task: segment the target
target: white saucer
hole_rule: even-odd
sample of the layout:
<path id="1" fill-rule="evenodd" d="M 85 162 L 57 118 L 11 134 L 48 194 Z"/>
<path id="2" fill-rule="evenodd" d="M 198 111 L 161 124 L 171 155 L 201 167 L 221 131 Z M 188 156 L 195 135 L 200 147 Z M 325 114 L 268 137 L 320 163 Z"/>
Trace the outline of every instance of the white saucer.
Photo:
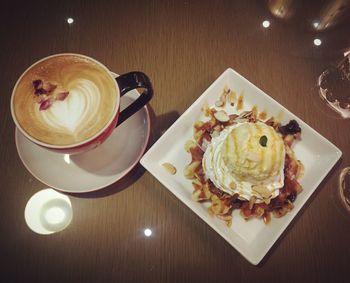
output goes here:
<path id="1" fill-rule="evenodd" d="M 150 132 L 150 121 L 149 112 L 146 105 L 144 107 L 115 129 L 109 138 L 100 146 L 86 153 L 75 155 L 62 154 L 53 152 L 43 148 L 31 142 L 16 128 L 15 135 L 15 139 L 18 153 L 23 163 L 29 172 L 40 181 L 49 186 L 61 191 L 73 193 L 81 193 L 93 191 L 103 188 L 117 181 L 127 174 L 138 162 L 143 154 L 148 143 Z M 140 95 L 135 89 L 125 94 L 121 100 L 121 111 L 132 102 Z"/>

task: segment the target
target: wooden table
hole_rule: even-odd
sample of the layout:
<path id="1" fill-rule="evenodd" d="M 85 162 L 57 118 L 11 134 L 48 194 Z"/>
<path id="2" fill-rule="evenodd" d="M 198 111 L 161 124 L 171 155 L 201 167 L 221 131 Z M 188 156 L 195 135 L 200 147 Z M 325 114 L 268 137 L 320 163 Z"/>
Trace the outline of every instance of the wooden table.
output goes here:
<path id="1" fill-rule="evenodd" d="M 350 166 L 350 120 L 340 119 L 320 101 L 316 85 L 318 76 L 331 64 L 340 60 L 344 52 L 350 45 L 348 3 L 338 16 L 331 18 L 329 29 L 315 31 L 312 22 L 329 4 L 328 10 L 341 1 L 311 1 L 304 7 L 300 1 L 274 1 L 276 6 L 260 1 L 89 1 L 3 1 L 1 12 L 1 75 L 0 118 L 1 144 L 0 150 L 1 202 L 1 277 L 10 282 L 349 282 L 350 230 L 350 215 L 342 205 L 338 193 L 338 176 L 343 167 Z M 46 186 L 35 179 L 24 167 L 17 153 L 14 138 L 15 127 L 11 117 L 9 104 L 12 89 L 17 79 L 26 68 L 41 57 L 62 52 L 76 52 L 96 58 L 118 74 L 138 69 L 148 74 L 152 81 L 155 93 L 149 107 L 152 114 L 151 146 L 161 135 L 226 68 L 231 67 L 297 115 L 342 150 L 343 156 L 319 187 L 290 227 L 258 266 L 253 266 L 206 224 L 139 165 L 123 180 L 101 191 L 82 195 L 70 195 L 74 213 L 72 222 L 64 231 L 47 236 L 36 235 L 27 227 L 23 216 L 26 203 L 33 194 Z M 153 231 L 152 237 L 145 237 L 143 232 L 146 227 Z M 270 28 L 263 28 L 262 22 L 270 19 Z M 322 40 L 321 46 L 314 46 L 315 37 Z M 69 16 L 75 20 L 71 25 L 66 22 Z"/>

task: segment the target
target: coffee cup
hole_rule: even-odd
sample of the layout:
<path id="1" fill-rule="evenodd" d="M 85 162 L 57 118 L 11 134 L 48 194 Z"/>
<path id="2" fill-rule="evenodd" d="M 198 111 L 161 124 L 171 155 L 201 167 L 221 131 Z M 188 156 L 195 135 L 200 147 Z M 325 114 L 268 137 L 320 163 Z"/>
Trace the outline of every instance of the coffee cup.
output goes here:
<path id="1" fill-rule="evenodd" d="M 107 68 L 97 60 L 81 54 L 63 53 L 43 58 L 32 65 L 20 76 L 13 89 L 11 100 L 11 113 L 16 126 L 24 136 L 34 143 L 47 149 L 66 154 L 76 154 L 85 152 L 94 148 L 103 143 L 110 135 L 116 127 L 122 123 L 148 103 L 153 95 L 152 85 L 147 75 L 141 72 L 132 72 L 121 75 L 115 78 Z M 138 98 L 124 110 L 120 112 L 120 103 L 122 96 L 131 90 L 140 88 L 144 90 Z"/>

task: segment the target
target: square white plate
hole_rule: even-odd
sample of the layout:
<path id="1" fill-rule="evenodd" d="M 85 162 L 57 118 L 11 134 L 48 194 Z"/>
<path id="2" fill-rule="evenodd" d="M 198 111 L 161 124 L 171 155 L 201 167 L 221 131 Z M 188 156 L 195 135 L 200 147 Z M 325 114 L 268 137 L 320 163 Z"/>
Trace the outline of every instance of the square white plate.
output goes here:
<path id="1" fill-rule="evenodd" d="M 255 265 L 259 263 L 299 211 L 337 161 L 342 155 L 341 151 L 335 146 L 300 119 L 232 69 L 227 69 L 181 116 L 148 151 L 139 162 L 169 190 L 192 210 L 246 258 L 250 262 Z M 258 111 L 267 111 L 267 117 L 275 116 L 280 118 L 283 125 L 293 118 L 298 122 L 302 130 L 302 139 L 295 144 L 294 150 L 297 158 L 301 160 L 305 167 L 304 177 L 300 180 L 303 190 L 294 203 L 294 209 L 282 218 L 272 218 L 270 223 L 266 225 L 262 220 L 256 219 L 245 221 L 239 214 L 239 210 L 234 210 L 232 227 L 227 227 L 224 221 L 209 215 L 207 209 L 210 203 L 200 203 L 192 201 L 191 196 L 193 189 L 191 182 L 183 176 L 183 169 L 191 160 L 191 156 L 183 149 L 186 141 L 193 138 L 193 123 L 199 120 L 207 120 L 200 109 L 206 102 L 210 107 L 216 103 L 225 85 L 236 92 L 237 94 L 244 93 L 244 109 L 240 111 L 251 110 L 254 105 L 258 106 Z M 165 171 L 161 164 L 167 162 L 173 164 L 177 169 L 177 174 L 171 175 Z"/>

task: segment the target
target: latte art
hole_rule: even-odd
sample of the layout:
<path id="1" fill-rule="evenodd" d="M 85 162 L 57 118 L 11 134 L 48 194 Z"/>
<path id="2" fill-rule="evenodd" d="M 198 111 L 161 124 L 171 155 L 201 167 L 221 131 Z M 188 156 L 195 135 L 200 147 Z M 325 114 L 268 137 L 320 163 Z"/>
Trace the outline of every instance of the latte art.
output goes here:
<path id="1" fill-rule="evenodd" d="M 24 131 L 33 138 L 41 142 L 51 145 L 73 145 L 87 140 L 102 131 L 111 119 L 116 115 L 118 104 L 119 96 L 115 81 L 109 76 L 108 71 L 95 62 L 84 57 L 64 54 L 64 55 L 55 56 L 39 62 L 26 71 L 15 87 L 13 101 L 15 115 L 18 122 Z M 52 92 L 38 95 L 37 89 L 33 89 L 33 82 L 41 81 L 51 86 L 54 85 Z M 61 99 L 53 99 L 63 93 L 70 93 Z M 43 107 L 43 102 L 51 102 L 47 107 Z"/>
<path id="2" fill-rule="evenodd" d="M 70 95 L 65 100 L 56 102 L 48 109 L 44 111 L 36 111 L 39 119 L 43 119 L 43 122 L 53 128 L 58 130 L 69 131 L 74 135 L 74 134 L 78 136 L 82 130 L 86 130 L 89 123 L 97 117 L 100 103 L 100 96 L 94 95 L 100 91 L 97 86 L 92 82 L 84 79 L 77 82 L 73 89 L 70 90 Z"/>

